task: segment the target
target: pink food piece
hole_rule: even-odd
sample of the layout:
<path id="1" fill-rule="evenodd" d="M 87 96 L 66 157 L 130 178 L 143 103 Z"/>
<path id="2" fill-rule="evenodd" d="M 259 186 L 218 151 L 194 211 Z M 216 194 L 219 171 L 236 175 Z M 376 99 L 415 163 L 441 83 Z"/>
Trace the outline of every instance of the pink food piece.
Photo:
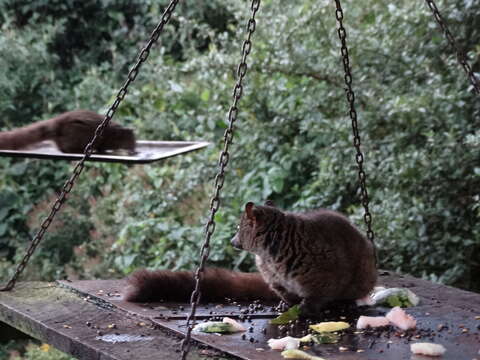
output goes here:
<path id="1" fill-rule="evenodd" d="M 407 314 L 404 310 L 397 306 L 392 309 L 388 314 L 387 312 L 386 318 L 394 325 L 399 328 L 403 330 L 406 330 L 411 329 L 416 327 L 416 321 L 411 315 Z"/>
<path id="2" fill-rule="evenodd" d="M 360 316 L 358 320 L 356 325 L 357 329 L 364 329 L 368 327 L 369 326 L 373 328 L 377 327 L 386 326 L 390 325 L 390 321 L 385 317 L 378 317 Z"/>

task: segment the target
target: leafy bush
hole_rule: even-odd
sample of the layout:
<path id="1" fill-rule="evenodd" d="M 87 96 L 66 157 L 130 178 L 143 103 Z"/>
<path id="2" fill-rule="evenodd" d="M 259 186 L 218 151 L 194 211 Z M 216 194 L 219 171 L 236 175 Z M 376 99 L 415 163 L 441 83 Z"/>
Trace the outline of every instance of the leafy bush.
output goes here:
<path id="1" fill-rule="evenodd" d="M 480 206 L 480 169 L 478 165 L 480 106 L 424 4 L 370 0 L 344 5 L 359 120 L 381 266 L 474 290 L 480 290 Z M 247 15 L 245 2 L 212 2 L 193 9 L 185 4 L 154 50 L 117 114 L 117 120 L 135 128 L 139 138 L 173 140 L 205 139 L 213 144 L 205 150 L 146 166 L 95 164 L 81 177 L 68 206 L 37 256 L 28 276 L 69 277 L 121 276 L 140 266 L 177 269 L 195 267 L 226 120 Z M 354 158 L 333 9 L 330 1 L 306 0 L 299 2 L 275 0 L 262 2 L 241 104 L 228 172 L 209 259 L 213 264 L 249 270 L 253 266 L 251 257 L 237 252 L 228 245 L 245 201 L 263 202 L 268 197 L 284 208 L 297 211 L 323 206 L 344 212 L 362 227 Z M 35 6 L 28 21 L 21 24 L 11 10 L 4 13 L 3 28 L 9 32 L 0 42 L 1 53 L 14 46 L 32 57 L 0 57 L 8 69 L 19 63 L 0 83 L 1 113 L 11 120 L 0 125 L 9 128 L 25 103 L 25 122 L 72 108 L 105 109 L 122 80 L 137 43 L 146 36 L 146 25 L 158 19 L 161 7 L 145 1 L 132 14 L 133 26 L 121 22 L 118 14 L 105 23 L 81 11 L 67 16 L 84 18 L 111 33 L 118 22 L 127 37 L 112 37 L 79 46 L 78 61 L 69 62 L 59 71 L 58 53 L 49 50 L 60 32 L 35 16 Z M 0 265 L 2 269 L 21 255 L 20 247 L 35 227 L 29 219 L 40 215 L 66 175 L 66 165 L 60 163 L 3 159 L 0 163 L 4 177 L 0 181 L 0 208 L 2 249 L 7 258 Z M 476 72 L 480 66 L 480 5 L 466 0 L 455 3 L 438 2 L 454 33 L 466 40 L 459 43 L 468 51 Z M 111 51 L 111 57 L 92 56 L 97 47 Z M 111 2 L 95 2 L 103 13 Z M 121 12 L 122 1 L 113 5 L 113 13 Z M 45 7 L 48 16 L 59 16 Z M 48 73 L 47 84 L 40 81 Z"/>
<path id="2" fill-rule="evenodd" d="M 67 355 L 47 344 L 38 345 L 34 343 L 30 343 L 26 348 L 26 350 L 23 356 L 17 355 L 19 356 L 11 356 L 8 360 L 73 360 L 74 358 Z"/>

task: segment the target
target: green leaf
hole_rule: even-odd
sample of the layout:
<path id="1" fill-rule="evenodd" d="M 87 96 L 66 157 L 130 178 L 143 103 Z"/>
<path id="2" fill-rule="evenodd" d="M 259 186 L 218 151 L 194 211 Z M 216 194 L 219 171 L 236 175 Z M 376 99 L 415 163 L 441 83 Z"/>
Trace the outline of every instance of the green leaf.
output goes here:
<path id="1" fill-rule="evenodd" d="M 294 305 L 285 312 L 281 314 L 276 318 L 271 320 L 270 323 L 276 325 L 280 325 L 287 324 L 291 321 L 298 319 L 298 318 L 300 314 L 300 306 L 298 305 Z"/>
<path id="2" fill-rule="evenodd" d="M 6 218 L 8 213 L 10 209 L 11 208 L 5 207 L 1 207 L 0 210 L 0 221 L 1 221 Z"/>
<path id="3" fill-rule="evenodd" d="M 28 163 L 25 161 L 21 162 L 20 162 L 14 165 L 9 169 L 9 173 L 14 176 L 19 176 L 24 174 L 25 173 L 28 166 Z"/>
<path id="4" fill-rule="evenodd" d="M 205 101 L 205 103 L 206 101 L 207 103 L 210 98 L 210 91 L 208 89 L 204 89 L 206 90 L 202 91 L 200 96 L 201 100 Z"/>
<path id="5" fill-rule="evenodd" d="M 392 307 L 392 308 L 397 306 L 402 307 L 402 303 L 399 297 L 394 295 L 392 296 L 391 296 L 386 299 L 389 306 Z"/>
<path id="6" fill-rule="evenodd" d="M 336 343 L 339 341 L 340 335 L 339 335 L 335 333 L 320 333 L 318 334 L 312 334 L 311 338 L 315 343 L 320 344 L 331 344 Z"/>
<path id="7" fill-rule="evenodd" d="M 7 231 L 7 229 L 8 227 L 6 223 L 0 223 L 0 237 L 5 235 Z"/>
<path id="8" fill-rule="evenodd" d="M 313 360 L 326 360 L 323 358 L 311 355 L 303 351 L 294 349 L 289 349 L 291 350 L 286 350 L 281 353 L 282 357 L 286 359 L 294 359 Z"/>
<path id="9" fill-rule="evenodd" d="M 193 329 L 195 331 L 209 333 L 229 333 L 238 332 L 238 330 L 233 327 L 230 323 L 220 322 L 216 322 L 208 321 L 210 322 L 201 323 L 197 324 Z"/>

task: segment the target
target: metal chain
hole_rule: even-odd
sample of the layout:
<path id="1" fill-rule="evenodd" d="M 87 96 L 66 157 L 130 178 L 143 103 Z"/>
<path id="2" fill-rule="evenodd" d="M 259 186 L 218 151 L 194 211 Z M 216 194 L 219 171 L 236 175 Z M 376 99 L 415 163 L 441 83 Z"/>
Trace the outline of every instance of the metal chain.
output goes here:
<path id="1" fill-rule="evenodd" d="M 440 27 L 444 34 L 451 47 L 456 53 L 457 59 L 459 63 L 462 67 L 473 87 L 476 94 L 480 96 L 480 83 L 478 79 L 475 75 L 467 59 L 465 52 L 460 50 L 456 41 L 449 29 L 446 22 L 441 15 L 434 1 L 432 0 L 425 0 L 433 15 L 437 23 Z"/>
<path id="2" fill-rule="evenodd" d="M 76 164 L 70 177 L 65 183 L 60 194 L 55 201 L 47 218 L 43 220 L 39 230 L 31 242 L 23 258 L 20 262 L 14 274 L 5 287 L 0 288 L 0 291 L 9 291 L 14 287 L 18 278 L 24 270 L 37 247 L 41 241 L 52 221 L 67 199 L 67 196 L 71 191 L 77 179 L 80 175 L 84 168 L 85 162 L 91 155 L 94 149 L 94 145 L 109 123 L 127 92 L 129 85 L 136 79 L 141 65 L 145 62 L 149 55 L 151 47 L 158 39 L 161 32 L 170 19 L 175 8 L 180 0 L 172 0 L 164 12 L 160 21 L 150 36 L 149 40 L 139 53 L 135 65 L 130 69 L 127 79 L 117 94 L 114 102 L 108 110 L 102 122 L 96 129 L 93 138 L 85 148 L 83 158 Z"/>
<path id="3" fill-rule="evenodd" d="M 345 74 L 344 79 L 346 87 L 346 97 L 350 108 L 349 115 L 351 120 L 353 133 L 353 144 L 356 150 L 356 154 L 355 159 L 358 166 L 358 177 L 361 190 L 361 202 L 364 208 L 364 220 L 367 227 L 367 237 L 371 242 L 374 248 L 375 260 L 376 266 L 378 261 L 377 256 L 374 239 L 374 233 L 372 229 L 372 217 L 369 210 L 369 199 L 366 182 L 366 174 L 363 168 L 364 156 L 361 150 L 361 140 L 358 128 L 357 113 L 355 107 L 355 95 L 352 86 L 352 77 L 350 65 L 349 54 L 347 44 L 347 34 L 343 24 L 343 20 L 344 16 L 340 1 L 341 0 L 335 0 L 336 6 L 336 17 L 338 24 L 337 32 L 341 43 L 341 52 Z"/>
<path id="4" fill-rule="evenodd" d="M 205 238 L 200 253 L 201 261 L 195 273 L 195 287 L 191 296 L 191 311 L 186 321 L 187 332 L 182 344 L 182 360 L 186 360 L 190 347 L 191 332 L 193 326 L 192 319 L 194 320 L 201 293 L 201 282 L 206 262 L 208 258 L 210 249 L 210 240 L 215 230 L 215 215 L 219 208 L 220 204 L 220 192 L 224 184 L 225 178 L 225 170 L 230 158 L 229 147 L 232 142 L 234 131 L 234 126 L 238 113 L 238 105 L 243 93 L 243 87 L 242 83 L 247 71 L 247 58 L 250 53 L 252 45 L 251 39 L 256 27 L 256 22 L 255 17 L 260 5 L 260 0 L 251 0 L 251 16 L 247 24 L 247 37 L 242 46 L 242 55 L 241 60 L 237 68 L 237 80 L 233 92 L 233 102 L 228 113 L 228 127 L 224 134 L 224 147 L 221 152 L 218 164 L 219 168 L 214 183 L 214 192 L 210 202 L 210 214 L 205 229 Z"/>

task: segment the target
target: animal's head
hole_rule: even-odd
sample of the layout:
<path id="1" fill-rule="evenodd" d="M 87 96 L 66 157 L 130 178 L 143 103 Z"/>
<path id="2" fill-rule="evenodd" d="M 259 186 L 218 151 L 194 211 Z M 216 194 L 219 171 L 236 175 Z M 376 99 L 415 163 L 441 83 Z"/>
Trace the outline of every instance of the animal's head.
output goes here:
<path id="1" fill-rule="evenodd" d="M 121 130 L 120 131 L 119 136 L 120 140 L 120 144 L 119 145 L 121 148 L 129 150 L 131 152 L 135 152 L 136 142 L 134 133 L 132 129 L 126 128 Z"/>
<path id="2" fill-rule="evenodd" d="M 106 128 L 105 138 L 109 137 L 108 138 L 108 144 L 111 149 L 124 149 L 134 153 L 136 144 L 135 137 L 133 130 L 129 128 L 126 128 L 117 124 L 112 124 Z"/>
<path id="3" fill-rule="evenodd" d="M 255 253 L 264 248 L 264 242 L 267 236 L 277 228 L 277 224 L 281 221 L 284 215 L 280 209 L 276 208 L 273 202 L 269 200 L 267 200 L 264 205 L 257 205 L 252 202 L 248 202 L 241 217 L 237 232 L 231 242 L 234 247 Z"/>

